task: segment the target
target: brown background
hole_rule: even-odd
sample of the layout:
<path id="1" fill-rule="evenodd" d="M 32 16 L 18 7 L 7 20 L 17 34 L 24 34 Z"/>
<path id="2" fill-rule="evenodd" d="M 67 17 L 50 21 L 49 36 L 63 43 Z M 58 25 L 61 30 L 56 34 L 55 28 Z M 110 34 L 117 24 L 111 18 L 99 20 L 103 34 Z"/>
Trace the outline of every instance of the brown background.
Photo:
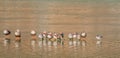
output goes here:
<path id="1" fill-rule="evenodd" d="M 1 42 L 0 47 L 1 45 L 0 52 L 0 58 L 31 58 L 29 57 L 33 58 L 33 57 L 37 58 L 41 57 L 42 58 L 51 58 L 55 57 L 59 58 L 62 54 L 63 57 L 60 58 L 77 58 L 81 57 L 85 58 L 95 58 L 99 57 L 104 58 L 111 58 L 109 57 L 115 58 L 115 57 L 119 58 L 120 54 L 119 50 L 120 46 L 119 44 L 120 40 L 120 18 L 120 7 L 119 0 L 103 0 L 105 1 L 99 0 L 56 0 L 0 0 L 0 32 Z M 30 37 L 29 33 L 32 29 L 36 30 L 38 33 L 43 31 L 45 30 L 55 32 L 64 32 L 67 37 L 67 33 L 72 32 L 79 32 L 86 31 L 88 34 L 88 46 L 91 46 L 89 47 L 84 52 L 84 50 L 77 48 L 79 50 L 70 49 L 69 51 L 69 48 L 65 48 L 65 50 L 61 50 L 57 52 L 57 54 L 52 53 L 52 52 L 56 52 L 56 50 L 51 51 L 51 53 L 47 50 L 43 49 L 43 51 L 31 52 L 31 50 L 29 46 L 30 41 Z M 2 37 L 3 39 L 3 35 L 2 31 L 5 29 L 10 29 L 12 32 L 11 36 L 12 42 L 11 47 L 9 51 L 6 51 L 3 46 Z M 19 51 L 14 50 L 14 32 L 16 29 L 20 29 L 22 33 L 22 49 Z M 95 36 L 96 34 L 100 34 L 103 35 L 103 47 L 97 50 L 95 47 Z M 48 53 L 49 55 L 49 52 L 52 56 L 46 55 Z M 69 53 L 74 53 L 73 52 L 77 54 L 71 54 Z M 58 56 L 53 56 L 56 55 Z"/>

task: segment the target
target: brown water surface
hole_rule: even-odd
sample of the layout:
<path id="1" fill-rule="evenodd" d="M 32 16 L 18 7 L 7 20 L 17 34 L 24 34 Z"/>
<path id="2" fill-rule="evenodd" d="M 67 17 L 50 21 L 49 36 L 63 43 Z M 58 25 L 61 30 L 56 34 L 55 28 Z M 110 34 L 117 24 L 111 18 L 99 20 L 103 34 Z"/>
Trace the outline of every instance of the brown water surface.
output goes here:
<path id="1" fill-rule="evenodd" d="M 0 0 L 0 39 L 1 37 L 0 44 L 0 58 L 120 58 L 120 26 L 120 6 L 119 0 L 103 0 L 105 1 L 99 0 L 59 0 L 61 1 L 57 0 Z M 67 43 L 68 42 L 66 42 L 64 47 L 58 46 L 58 48 L 50 47 L 51 48 L 45 47 L 43 47 L 39 48 L 37 43 L 36 46 L 33 51 L 30 45 L 30 40 L 31 38 L 29 32 L 30 34 L 30 30 L 36 30 L 38 33 L 44 31 L 45 30 L 55 32 L 64 32 L 66 37 L 69 32 L 80 32 L 84 31 L 88 33 L 87 41 L 87 46 L 85 47 L 78 46 L 76 47 L 69 47 Z M 7 50 L 7 48 L 3 46 L 3 37 L 4 37 L 2 32 L 4 29 L 8 29 L 12 31 L 11 38 L 11 43 L 9 48 Z M 16 29 L 20 29 L 22 33 L 22 40 L 21 47 L 17 49 L 14 46 L 14 32 Z M 96 47 L 96 42 L 95 38 L 96 34 L 100 34 L 103 35 L 103 42 L 101 47 Z M 67 37 L 64 38 L 67 39 Z"/>

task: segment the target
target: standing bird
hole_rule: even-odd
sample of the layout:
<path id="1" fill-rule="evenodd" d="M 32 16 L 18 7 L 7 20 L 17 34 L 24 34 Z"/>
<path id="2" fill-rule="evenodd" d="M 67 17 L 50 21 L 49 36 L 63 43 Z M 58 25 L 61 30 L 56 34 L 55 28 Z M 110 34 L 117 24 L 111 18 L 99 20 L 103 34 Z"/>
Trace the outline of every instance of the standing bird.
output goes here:
<path id="1" fill-rule="evenodd" d="M 103 36 L 99 35 L 96 35 L 97 42 L 96 43 L 99 47 L 101 45 Z"/>
<path id="2" fill-rule="evenodd" d="M 30 33 L 32 38 L 31 41 L 32 48 L 33 47 L 35 47 L 36 39 L 37 41 L 36 32 L 33 30 L 32 29 Z"/>
<path id="3" fill-rule="evenodd" d="M 56 33 L 53 34 L 52 42 L 54 47 L 57 47 L 57 44 L 58 34 Z"/>
<path id="4" fill-rule="evenodd" d="M 15 47 L 19 47 L 20 46 L 21 38 L 21 33 L 19 29 L 18 28 L 15 32 Z"/>
<path id="5" fill-rule="evenodd" d="M 77 34 L 77 44 L 79 47 L 81 39 L 81 35 L 79 34 Z"/>
<path id="6" fill-rule="evenodd" d="M 52 45 L 52 41 L 51 40 L 53 37 L 52 33 L 50 31 L 47 36 L 47 43 L 50 48 Z"/>
<path id="7" fill-rule="evenodd" d="M 64 45 L 64 34 L 65 33 L 61 32 L 60 33 L 61 45 Z"/>
<path id="8" fill-rule="evenodd" d="M 75 31 L 73 34 L 73 45 L 76 46 L 77 44 L 77 33 Z"/>
<path id="9" fill-rule="evenodd" d="M 43 34 L 41 33 L 38 35 L 39 41 L 38 43 L 40 47 L 42 47 L 43 41 Z"/>
<path id="10" fill-rule="evenodd" d="M 47 44 L 47 32 L 45 30 L 43 33 L 43 45 L 46 46 Z"/>
<path id="11" fill-rule="evenodd" d="M 71 33 L 68 34 L 69 44 L 70 46 L 73 45 L 73 34 Z"/>
<path id="12" fill-rule="evenodd" d="M 10 31 L 6 29 L 6 30 L 3 31 L 4 35 L 5 35 L 4 40 L 4 46 L 6 46 L 10 44 L 10 37 L 9 37 L 11 33 Z"/>
<path id="13" fill-rule="evenodd" d="M 81 44 L 82 46 L 86 46 L 86 41 L 87 33 L 83 32 L 81 34 Z"/>

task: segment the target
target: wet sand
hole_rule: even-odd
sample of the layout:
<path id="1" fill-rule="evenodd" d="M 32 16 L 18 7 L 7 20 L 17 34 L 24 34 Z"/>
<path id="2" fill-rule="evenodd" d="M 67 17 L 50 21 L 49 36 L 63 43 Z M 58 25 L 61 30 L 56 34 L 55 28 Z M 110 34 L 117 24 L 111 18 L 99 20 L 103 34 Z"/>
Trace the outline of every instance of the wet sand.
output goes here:
<path id="1" fill-rule="evenodd" d="M 120 58 L 120 50 L 119 52 L 120 44 L 120 26 L 120 19 L 119 21 L 120 15 L 120 5 L 118 0 L 106 0 L 102 1 L 94 0 L 96 1 L 90 0 L 59 0 L 61 1 L 55 0 L 50 0 L 52 1 L 46 0 L 43 1 L 39 0 L 28 0 L 30 1 L 24 0 L 10 0 L 12 1 L 5 0 L 1 0 L 0 3 L 0 27 L 1 25 L 0 32 L 0 58 Z M 52 48 L 45 47 L 39 48 L 37 43 L 35 50 L 32 49 L 30 45 L 30 40 L 31 38 L 29 33 L 32 29 L 36 30 L 38 33 L 44 31 L 45 30 L 55 32 L 64 32 L 65 34 L 65 39 L 67 39 L 67 34 L 70 32 L 80 32 L 85 31 L 88 33 L 87 40 L 87 46 L 85 47 L 78 46 L 76 47 L 69 47 L 67 42 L 66 42 L 64 47 L 58 46 L 58 48 L 50 47 Z M 2 38 L 4 37 L 2 31 L 5 29 L 9 29 L 12 31 L 11 38 L 11 44 L 9 48 L 7 50 L 7 48 L 3 46 L 3 40 Z M 18 49 L 17 50 L 14 46 L 14 32 L 16 29 L 20 29 L 22 33 L 22 38 L 21 47 Z M 96 47 L 96 42 L 95 38 L 96 34 L 100 34 L 103 35 L 103 42 L 101 47 Z"/>

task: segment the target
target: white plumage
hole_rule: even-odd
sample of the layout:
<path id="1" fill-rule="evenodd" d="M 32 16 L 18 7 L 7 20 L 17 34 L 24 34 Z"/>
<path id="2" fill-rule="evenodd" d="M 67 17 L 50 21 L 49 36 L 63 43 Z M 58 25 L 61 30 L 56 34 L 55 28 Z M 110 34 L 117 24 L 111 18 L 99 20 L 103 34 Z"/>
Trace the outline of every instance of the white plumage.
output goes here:
<path id="1" fill-rule="evenodd" d="M 19 32 L 15 32 L 15 35 L 18 36 L 21 34 Z"/>
<path id="2" fill-rule="evenodd" d="M 76 38 L 78 36 L 75 34 L 74 33 L 73 38 Z"/>
<path id="3" fill-rule="evenodd" d="M 80 36 L 86 36 L 86 33 L 84 32 L 80 34 L 82 35 Z"/>
<path id="4" fill-rule="evenodd" d="M 103 36 L 97 35 L 96 38 L 98 40 L 100 40 L 102 37 Z"/>
<path id="5" fill-rule="evenodd" d="M 33 29 L 31 32 L 32 35 L 35 35 L 36 33 Z"/>
<path id="6" fill-rule="evenodd" d="M 20 36 L 20 30 L 18 28 L 15 32 L 15 36 Z"/>
<path id="7" fill-rule="evenodd" d="M 68 34 L 68 38 L 73 38 L 73 36 L 70 32 L 70 34 Z"/>
<path id="8" fill-rule="evenodd" d="M 10 32 L 8 30 L 4 30 L 3 32 L 4 34 L 8 34 Z"/>
<path id="9" fill-rule="evenodd" d="M 42 36 L 44 35 L 40 34 L 37 36 L 41 39 L 44 37 Z"/>
<path id="10" fill-rule="evenodd" d="M 52 38 L 52 36 L 51 35 L 47 35 L 48 38 Z"/>

